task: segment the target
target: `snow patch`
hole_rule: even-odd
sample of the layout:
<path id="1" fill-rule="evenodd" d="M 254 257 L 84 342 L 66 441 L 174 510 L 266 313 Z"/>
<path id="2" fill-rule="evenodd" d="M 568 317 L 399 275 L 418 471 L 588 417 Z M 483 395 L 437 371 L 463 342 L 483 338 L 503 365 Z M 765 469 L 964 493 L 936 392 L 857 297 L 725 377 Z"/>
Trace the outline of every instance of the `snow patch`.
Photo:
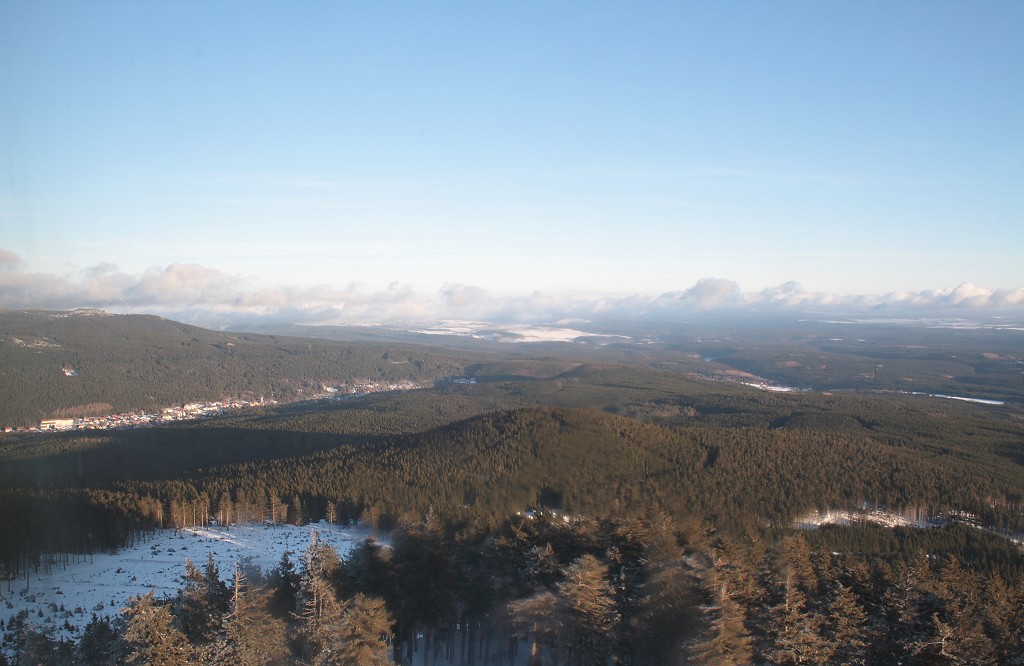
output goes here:
<path id="1" fill-rule="evenodd" d="M 282 525 L 244 525 L 227 528 L 207 527 L 179 530 L 160 530 L 144 536 L 142 541 L 113 553 L 96 553 L 89 555 L 69 555 L 67 567 L 59 562 L 30 573 L 29 577 L 0 582 L 0 617 L 6 622 L 23 610 L 28 611 L 28 621 L 41 628 L 54 627 L 57 637 L 77 639 L 93 614 L 111 617 L 118 615 L 131 598 L 154 591 L 157 598 L 174 596 L 179 588 L 188 558 L 202 569 L 211 554 L 225 582 L 230 580 L 235 563 L 244 559 L 260 567 L 265 574 L 273 570 L 287 551 L 297 567 L 302 553 L 307 549 L 315 529 L 321 541 L 334 547 L 343 558 L 372 532 L 362 527 L 341 527 L 322 522 L 304 526 Z"/>
<path id="2" fill-rule="evenodd" d="M 566 342 L 573 342 L 583 338 L 599 338 L 629 340 L 629 336 L 591 333 L 566 326 L 549 326 L 541 325 L 497 324 L 473 321 L 446 321 L 427 327 L 411 330 L 410 332 L 429 335 L 456 335 L 507 343 Z"/>
<path id="3" fill-rule="evenodd" d="M 847 526 L 867 522 L 889 527 L 931 527 L 948 523 L 948 521 L 940 522 L 936 519 L 926 520 L 919 520 L 895 513 L 876 510 L 870 511 L 830 510 L 823 512 L 815 511 L 794 520 L 793 527 L 805 530 L 816 529 L 824 525 L 834 525 Z"/>

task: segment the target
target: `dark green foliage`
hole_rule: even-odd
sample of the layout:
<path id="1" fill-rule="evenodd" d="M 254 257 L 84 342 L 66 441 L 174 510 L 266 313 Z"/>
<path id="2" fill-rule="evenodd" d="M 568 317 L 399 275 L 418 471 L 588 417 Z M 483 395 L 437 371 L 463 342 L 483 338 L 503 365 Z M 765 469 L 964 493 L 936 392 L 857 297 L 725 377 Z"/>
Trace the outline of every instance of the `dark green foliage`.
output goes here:
<path id="1" fill-rule="evenodd" d="M 862 555 L 828 553 L 808 549 L 801 535 L 791 536 L 763 555 L 736 559 L 726 541 L 711 548 L 713 566 L 704 574 L 707 580 L 716 580 L 723 584 L 707 586 L 710 600 L 718 606 L 713 613 L 711 635 L 704 645 L 704 660 L 733 663 L 723 646 L 746 637 L 754 641 L 754 662 L 876 664 L 997 663 L 1018 648 L 1018 639 L 1008 627 L 1021 616 L 1012 599 L 1021 599 L 997 577 L 986 579 L 962 568 L 956 558 L 942 559 L 922 554 L 908 564 L 888 565 L 885 561 Z M 995 620 L 983 592 L 987 586 L 997 592 L 994 601 L 1008 617 L 1006 622 Z M 727 592 L 729 596 L 729 608 L 720 603 Z M 737 584 L 736 571 L 744 571 L 741 582 Z M 727 616 L 733 618 L 731 624 L 723 625 Z"/>
<path id="2" fill-rule="evenodd" d="M 342 574 L 342 586 L 343 596 L 350 597 L 358 593 L 371 597 L 387 599 L 392 608 L 398 608 L 400 595 L 396 573 L 393 561 L 391 548 L 385 548 L 371 538 L 367 538 L 353 548 L 346 559 Z"/>
<path id="3" fill-rule="evenodd" d="M 263 496 L 268 488 L 280 496 L 297 495 L 312 507 L 331 497 L 356 512 L 371 505 L 393 521 L 410 511 L 421 516 L 431 506 L 448 519 L 489 520 L 514 510 L 542 506 L 544 495 L 556 494 L 567 512 L 595 514 L 660 506 L 677 516 L 698 514 L 724 527 L 769 521 L 782 526 L 813 507 L 859 506 L 864 500 L 887 507 L 973 508 L 986 505 L 991 498 L 1011 498 L 1017 489 L 996 480 L 986 467 L 987 461 L 917 455 L 905 447 L 860 437 L 755 429 L 686 428 L 670 429 L 590 411 L 531 409 L 487 415 L 418 435 L 340 446 L 308 456 L 231 467 L 198 476 L 176 491 L 177 482 L 123 484 L 123 489 L 136 494 L 168 497 L 179 493 L 212 497 L 237 490 L 242 479 L 248 496 Z"/>
<path id="4" fill-rule="evenodd" d="M 100 666 L 116 666 L 124 661 L 125 657 L 120 637 L 124 627 L 119 623 L 106 618 L 94 615 L 85 628 L 81 638 L 78 643 L 76 653 L 76 663 Z"/>
<path id="5" fill-rule="evenodd" d="M 890 528 L 875 525 L 866 524 L 846 527 L 827 526 L 806 533 L 807 540 L 815 549 L 824 552 L 841 552 L 885 561 L 890 564 L 908 564 L 923 552 L 941 558 L 955 556 L 963 567 L 977 571 L 996 573 L 1007 580 L 1015 581 L 1024 580 L 1024 559 L 1019 546 L 1001 536 L 958 524 L 937 528 L 919 529 L 902 527 Z"/>
<path id="6" fill-rule="evenodd" d="M 361 416 L 374 401 L 358 406 L 351 423 L 347 407 L 323 414 L 340 434 L 309 431 L 299 415 L 228 421 L 223 425 L 195 425 L 111 433 L 104 438 L 67 436 L 9 440 L 17 446 L 1 448 L 4 505 L 14 508 L 0 516 L 4 535 L 2 564 L 15 571 L 27 553 L 87 552 L 116 546 L 141 529 L 222 522 L 318 520 L 331 512 L 340 521 L 362 516 L 384 527 L 433 508 L 446 525 L 492 524 L 511 511 L 558 506 L 564 511 L 594 515 L 626 513 L 658 506 L 677 518 L 696 516 L 728 529 L 781 527 L 813 508 L 858 507 L 865 501 L 887 509 L 972 510 L 983 524 L 1016 532 L 1024 531 L 1019 511 L 1024 485 L 1024 467 L 1003 454 L 1013 450 L 1008 432 L 993 428 L 971 435 L 975 421 L 924 415 L 900 406 L 890 417 L 881 408 L 872 413 L 872 430 L 844 434 L 805 429 L 728 428 L 697 424 L 672 428 L 592 410 L 529 408 L 486 414 L 422 432 L 407 432 L 408 422 L 395 418 L 377 435 Z M 1009 576 L 1015 560 L 1009 553 L 987 563 Z M 963 561 L 977 562 L 970 536 L 962 536 Z M 897 430 L 901 418 L 918 432 Z M 874 398 L 874 406 L 899 404 Z M 432 403 L 427 392 L 416 404 Z"/>
<path id="7" fill-rule="evenodd" d="M 300 577 L 287 550 L 283 555 L 278 565 L 268 578 L 268 583 L 273 590 L 267 606 L 275 616 L 284 617 L 293 612 L 296 607 L 300 581 Z"/>
<path id="8" fill-rule="evenodd" d="M 193 643 L 208 643 L 221 629 L 220 621 L 227 611 L 230 599 L 227 587 L 221 579 L 219 571 L 211 555 L 202 571 L 193 564 L 190 560 L 186 560 L 186 570 L 179 593 L 172 601 L 171 608 L 176 627 Z"/>

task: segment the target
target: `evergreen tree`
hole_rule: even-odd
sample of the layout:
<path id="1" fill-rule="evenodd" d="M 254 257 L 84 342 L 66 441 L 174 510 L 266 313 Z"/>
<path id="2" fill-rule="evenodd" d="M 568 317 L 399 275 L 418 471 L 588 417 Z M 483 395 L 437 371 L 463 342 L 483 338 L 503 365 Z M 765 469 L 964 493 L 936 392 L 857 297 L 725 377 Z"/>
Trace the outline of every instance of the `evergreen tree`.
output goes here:
<path id="1" fill-rule="evenodd" d="M 225 583 L 220 579 L 218 567 L 210 554 L 205 567 L 202 571 L 187 559 L 185 564 L 186 570 L 182 578 L 182 586 L 172 603 L 172 610 L 177 626 L 193 644 L 209 643 L 220 629 L 222 618 L 227 609 L 228 601 L 228 592 Z"/>
<path id="2" fill-rule="evenodd" d="M 4 633 L 3 648 L 0 653 L 9 652 L 11 656 L 10 666 L 56 666 L 58 659 L 57 643 L 54 638 L 55 631 L 53 627 L 40 628 L 28 620 L 28 611 L 22 611 L 11 618 Z"/>
<path id="3" fill-rule="evenodd" d="M 745 625 L 746 613 L 745 608 L 737 600 L 727 584 L 721 583 L 711 591 L 712 603 L 704 608 L 709 620 L 706 636 L 695 644 L 694 651 L 700 663 L 728 666 L 751 663 L 753 659 L 753 640 Z"/>
<path id="4" fill-rule="evenodd" d="M 527 553 L 526 571 L 524 573 L 524 577 L 545 589 L 553 589 L 562 580 L 563 574 L 562 567 L 554 550 L 551 543 L 546 543 L 543 547 L 538 545 L 533 546 Z"/>
<path id="5" fill-rule="evenodd" d="M 613 526 L 616 539 L 624 538 L 619 578 L 623 589 L 616 589 L 617 607 L 622 617 L 623 641 L 631 661 L 640 664 L 678 663 L 683 658 L 684 648 L 700 630 L 701 591 L 696 577 L 684 558 L 672 519 L 662 512 L 655 512 L 652 517 L 643 519 L 627 519 L 622 525 Z"/>
<path id="6" fill-rule="evenodd" d="M 76 663 L 84 665 L 107 666 L 117 666 L 124 662 L 123 645 L 120 634 L 124 626 L 117 626 L 109 618 L 99 616 L 94 614 L 84 629 L 76 650 Z"/>
<path id="7" fill-rule="evenodd" d="M 461 582 L 456 570 L 452 550 L 445 542 L 439 521 L 433 520 L 423 524 L 415 524 L 393 535 L 391 561 L 393 565 L 398 590 L 396 616 L 399 639 L 408 638 L 417 627 L 422 627 L 426 636 L 425 640 L 429 645 L 434 629 L 454 623 L 457 618 L 457 604 L 461 591 Z"/>
<path id="8" fill-rule="evenodd" d="M 392 603 L 397 603 L 394 574 L 389 549 L 384 549 L 373 537 L 368 537 L 352 548 L 344 562 L 343 590 L 346 596 L 352 596 L 360 592 L 370 596 L 382 597 Z"/>
<path id="9" fill-rule="evenodd" d="M 337 663 L 337 654 L 339 645 L 338 628 L 344 608 L 337 598 L 334 582 L 340 573 L 341 563 L 336 551 L 327 544 L 320 542 L 318 533 L 314 530 L 312 541 L 303 557 L 303 569 L 297 597 L 296 614 L 298 625 L 299 638 L 303 645 L 303 658 L 308 657 L 315 666 Z"/>
<path id="10" fill-rule="evenodd" d="M 629 616 L 623 615 L 623 625 L 628 626 L 629 643 L 637 663 L 659 664 L 676 663 L 681 659 L 684 643 L 697 634 L 700 621 L 699 614 L 699 601 L 692 581 L 681 560 L 673 565 L 663 564 L 646 579 L 639 591 L 639 599 Z"/>
<path id="11" fill-rule="evenodd" d="M 27 633 L 30 629 L 27 610 L 22 610 L 12 616 L 4 629 L 1 654 L 6 653 L 11 654 L 11 666 L 22 666 L 25 662 Z"/>
<path id="12" fill-rule="evenodd" d="M 998 663 L 1019 665 L 1024 663 L 1024 584 L 1019 585 L 1017 589 L 1010 587 L 999 576 L 993 576 L 986 582 L 984 590 L 983 618 L 986 634 L 992 637 L 997 653 Z"/>
<path id="13" fill-rule="evenodd" d="M 821 618 L 808 609 L 805 595 L 794 585 L 789 585 L 779 603 L 769 608 L 765 625 L 765 642 L 762 652 L 768 661 L 773 664 L 819 664 L 828 663 L 832 656 L 832 646 L 822 639 L 819 633 Z"/>
<path id="14" fill-rule="evenodd" d="M 261 666 L 271 664 L 284 664 L 290 657 L 287 644 L 287 629 L 284 621 L 271 615 L 266 608 L 270 597 L 257 590 L 250 590 L 241 569 L 236 566 L 234 581 L 231 591 L 230 613 L 224 618 L 224 635 L 214 649 L 214 662 L 228 666 Z"/>
<path id="15" fill-rule="evenodd" d="M 55 639 L 55 628 L 51 626 L 39 627 L 30 624 L 26 629 L 24 640 L 25 645 L 24 649 L 23 664 L 37 666 L 58 666 L 61 655 L 58 643 Z"/>
<path id="16" fill-rule="evenodd" d="M 234 520 L 233 512 L 234 508 L 230 495 L 227 491 L 222 491 L 216 507 L 215 516 L 219 525 L 226 527 L 230 525 Z"/>
<path id="17" fill-rule="evenodd" d="M 809 547 L 803 536 L 798 534 L 785 537 L 775 547 L 765 560 L 763 584 L 768 595 L 768 605 L 762 609 L 760 622 L 763 632 L 760 652 L 770 662 L 776 664 L 815 664 L 828 662 L 832 656 L 832 645 L 820 635 L 823 617 L 812 608 L 807 595 L 817 593 L 817 583 Z"/>
<path id="18" fill-rule="evenodd" d="M 867 626 L 867 614 L 851 589 L 835 581 L 829 597 L 829 604 L 823 615 L 822 638 L 829 646 L 835 661 L 852 666 L 867 663 L 866 649 L 869 642 L 869 630 Z"/>
<path id="19" fill-rule="evenodd" d="M 338 624 L 339 642 L 336 663 L 346 666 L 383 666 L 390 663 L 388 642 L 391 635 L 392 619 L 382 599 L 370 597 L 358 593 L 346 603 Z"/>
<path id="20" fill-rule="evenodd" d="M 753 605 L 757 590 L 751 564 L 734 542 L 720 538 L 716 544 L 709 545 L 707 554 L 697 558 L 702 589 L 707 603 L 703 608 L 707 625 L 704 639 L 696 641 L 694 652 L 702 663 L 727 665 L 752 663 L 753 659 L 753 638 L 747 627 L 748 606 Z"/>
<path id="21" fill-rule="evenodd" d="M 879 660 L 897 662 L 922 653 L 936 628 L 932 617 L 939 609 L 939 599 L 927 591 L 933 584 L 933 573 L 926 555 L 922 553 L 909 565 L 900 564 L 890 573 L 879 571 L 881 578 L 875 582 L 876 586 L 884 591 L 881 604 L 884 615 L 883 634 L 878 656 Z"/>
<path id="22" fill-rule="evenodd" d="M 125 610 L 125 626 L 124 637 L 127 655 L 126 663 L 135 666 L 178 666 L 188 663 L 193 653 L 186 637 L 174 625 L 174 620 L 167 606 L 156 602 L 154 598 L 155 593 L 151 592 L 134 600 Z"/>
<path id="23" fill-rule="evenodd" d="M 980 596 L 982 585 L 977 575 L 963 569 L 954 557 L 942 566 L 937 576 L 930 578 L 927 591 L 935 600 L 930 606 L 931 631 L 920 638 L 915 645 L 915 653 L 937 663 L 962 664 L 997 664 L 995 647 L 983 628 L 982 602 Z"/>
<path id="24" fill-rule="evenodd" d="M 513 631 L 531 638 L 530 656 L 528 662 L 529 666 L 538 666 L 544 663 L 544 652 L 549 648 L 555 651 L 556 660 L 566 647 L 562 641 L 565 630 L 557 597 L 549 591 L 544 591 L 530 597 L 512 602 L 506 608 Z"/>
<path id="25" fill-rule="evenodd" d="M 297 494 L 292 496 L 287 508 L 287 522 L 292 525 L 303 525 L 307 522 L 306 514 L 301 501 Z"/>
<path id="26" fill-rule="evenodd" d="M 286 617 L 296 609 L 297 597 L 301 581 L 301 577 L 290 558 L 290 554 L 287 550 L 282 556 L 277 566 L 271 574 L 268 581 L 272 589 L 270 607 L 271 612 L 278 617 Z"/>
<path id="27" fill-rule="evenodd" d="M 608 568 L 595 557 L 588 554 L 580 558 L 567 569 L 564 581 L 558 585 L 561 614 L 567 627 L 573 651 L 578 663 L 603 663 L 612 656 L 619 615 L 615 608 L 614 591 L 607 580 Z"/>
<path id="28" fill-rule="evenodd" d="M 810 547 L 804 535 L 800 533 L 784 537 L 776 546 L 771 556 L 771 561 L 779 574 L 785 578 L 787 587 L 796 586 L 806 594 L 813 595 L 817 593 L 817 578 L 815 574 Z"/>

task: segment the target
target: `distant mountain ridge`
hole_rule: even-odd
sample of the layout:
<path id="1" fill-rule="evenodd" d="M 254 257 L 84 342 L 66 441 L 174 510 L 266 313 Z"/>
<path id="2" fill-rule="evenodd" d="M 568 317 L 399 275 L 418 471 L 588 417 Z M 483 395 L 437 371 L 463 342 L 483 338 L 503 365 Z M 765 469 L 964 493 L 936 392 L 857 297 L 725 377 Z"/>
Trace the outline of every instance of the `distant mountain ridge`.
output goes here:
<path id="1" fill-rule="evenodd" d="M 70 312 L 1 310 L 0 319 L 0 426 L 26 426 L 54 416 L 68 417 L 95 413 L 96 404 L 109 404 L 113 411 L 156 410 L 165 406 L 230 397 L 253 398 L 264 396 L 283 401 L 312 396 L 326 386 L 338 386 L 364 380 L 431 382 L 440 377 L 461 373 L 463 361 L 418 347 L 377 342 L 339 342 L 320 339 L 212 331 L 151 315 L 116 315 L 97 310 L 79 310 Z"/>

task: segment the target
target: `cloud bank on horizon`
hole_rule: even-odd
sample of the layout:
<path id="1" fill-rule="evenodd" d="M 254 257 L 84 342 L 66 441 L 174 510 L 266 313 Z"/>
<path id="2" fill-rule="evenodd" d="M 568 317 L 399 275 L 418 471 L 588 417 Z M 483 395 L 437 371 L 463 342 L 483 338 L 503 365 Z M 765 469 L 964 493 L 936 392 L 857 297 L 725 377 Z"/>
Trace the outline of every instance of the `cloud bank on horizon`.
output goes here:
<path id="1" fill-rule="evenodd" d="M 434 293 L 424 294 L 407 285 L 393 284 L 384 290 L 366 290 L 356 283 L 338 287 L 332 285 L 255 287 L 252 280 L 194 263 L 176 263 L 130 275 L 111 263 L 101 263 L 72 274 L 60 275 L 29 270 L 16 254 L 0 248 L 0 307 L 11 309 L 51 309 L 100 308 L 122 313 L 152 313 L 210 326 L 257 322 L 308 324 L 341 324 L 404 323 L 458 319 L 504 322 L 550 322 L 570 318 L 605 319 L 669 320 L 704 314 L 828 311 L 847 313 L 868 312 L 894 314 L 911 312 L 1024 311 L 1024 287 L 990 289 L 967 282 L 954 287 L 920 291 L 895 291 L 880 295 L 850 295 L 810 291 L 793 282 L 753 292 L 744 292 L 734 280 L 704 277 L 688 288 L 653 295 L 642 293 L 626 295 L 551 293 L 536 292 L 514 297 L 497 297 L 478 286 L 446 283 Z"/>

